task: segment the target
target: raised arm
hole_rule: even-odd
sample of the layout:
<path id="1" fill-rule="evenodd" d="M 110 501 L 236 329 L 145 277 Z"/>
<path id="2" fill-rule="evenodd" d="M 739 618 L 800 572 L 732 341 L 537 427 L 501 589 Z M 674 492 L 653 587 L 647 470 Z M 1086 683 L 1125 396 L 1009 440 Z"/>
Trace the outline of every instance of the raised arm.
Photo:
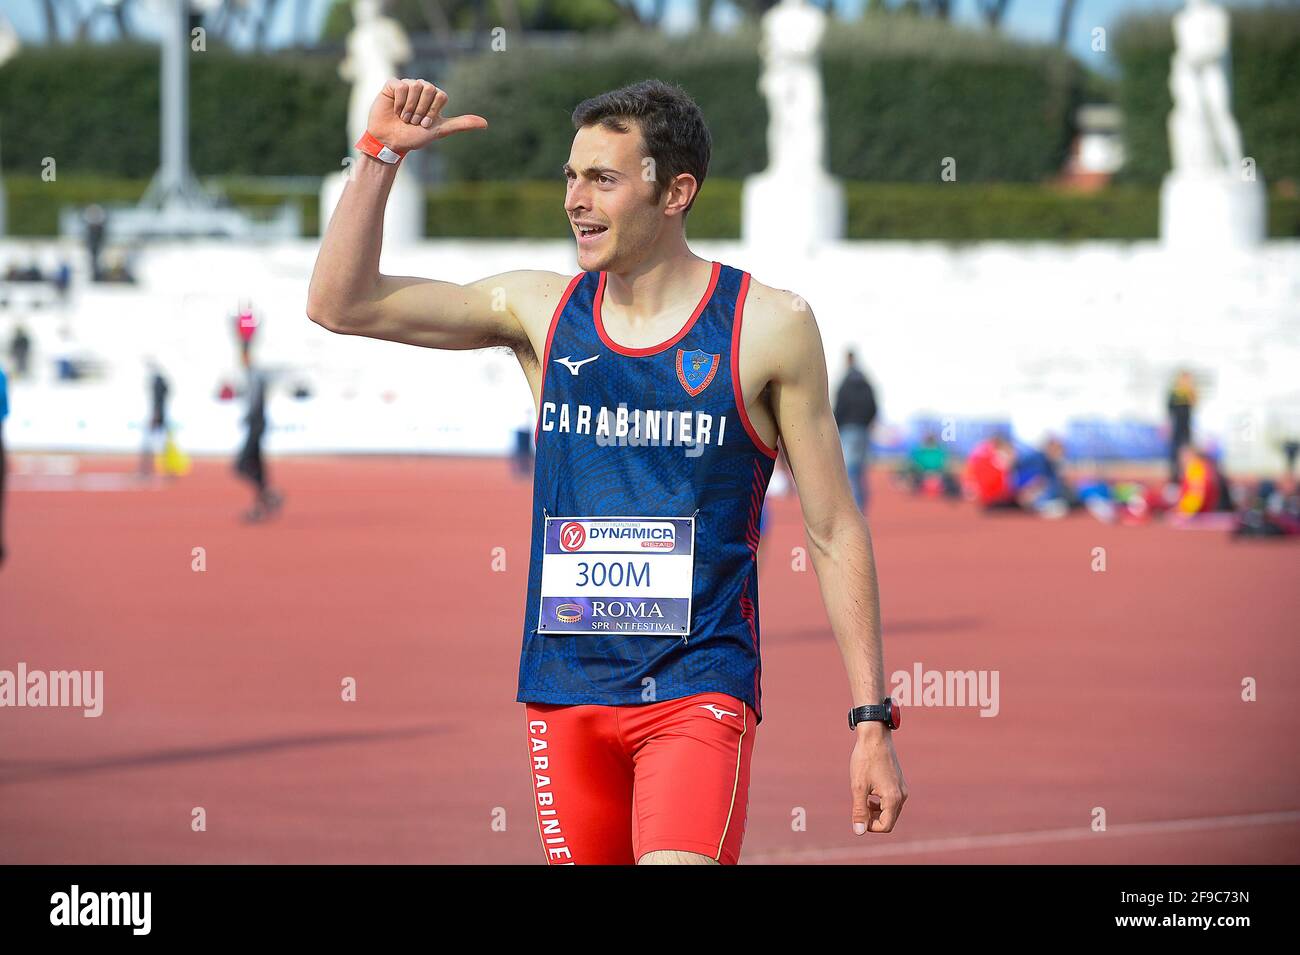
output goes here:
<path id="1" fill-rule="evenodd" d="M 472 349 L 504 344 L 517 350 L 530 341 L 519 315 L 563 284 L 563 277 L 543 272 L 510 272 L 466 284 L 412 277 L 382 275 L 379 270 L 384 211 L 398 167 L 361 154 L 325 232 L 309 288 L 306 314 L 315 322 L 332 331 L 436 348 Z M 368 132 L 390 148 L 404 154 L 457 132 L 487 127 L 486 120 L 476 115 L 441 116 L 447 94 L 425 80 L 393 80 L 379 93 L 369 115 Z"/>
<path id="2" fill-rule="evenodd" d="M 804 301 L 789 293 L 760 287 L 752 300 L 770 324 L 764 365 L 773 369 L 770 386 L 773 412 L 799 495 L 812 560 L 829 620 L 845 665 L 853 707 L 880 703 L 887 694 L 883 667 L 878 588 L 870 533 L 866 520 L 853 501 L 831 405 L 822 342 L 813 313 Z M 859 723 L 851 761 L 852 821 L 856 833 L 891 831 L 908 794 L 893 746 L 892 731 L 879 722 Z"/>

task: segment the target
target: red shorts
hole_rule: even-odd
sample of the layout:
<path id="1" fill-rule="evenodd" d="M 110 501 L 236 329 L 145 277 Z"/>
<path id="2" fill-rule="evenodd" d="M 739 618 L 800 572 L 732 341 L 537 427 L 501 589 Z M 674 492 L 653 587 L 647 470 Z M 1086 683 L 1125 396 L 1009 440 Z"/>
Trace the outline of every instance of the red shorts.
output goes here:
<path id="1" fill-rule="evenodd" d="M 753 710 L 732 696 L 711 692 L 656 703 L 618 706 L 526 703 L 530 757 L 540 838 L 549 864 L 632 864 L 649 851 L 674 850 L 703 854 L 724 864 L 737 863 L 745 828 L 750 768 L 756 720 Z"/>

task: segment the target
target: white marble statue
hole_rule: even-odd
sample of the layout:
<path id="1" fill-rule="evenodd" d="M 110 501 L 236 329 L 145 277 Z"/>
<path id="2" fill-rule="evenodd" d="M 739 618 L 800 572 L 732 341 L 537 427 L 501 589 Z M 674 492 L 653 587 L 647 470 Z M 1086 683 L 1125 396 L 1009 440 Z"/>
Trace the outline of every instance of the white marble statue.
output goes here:
<path id="1" fill-rule="evenodd" d="M 376 96 L 390 78 L 399 77 L 399 67 L 411 58 L 412 52 L 408 37 L 399 21 L 383 15 L 381 0 L 354 0 L 353 9 L 355 26 L 346 38 L 346 56 L 339 68 L 340 76 L 351 83 L 348 116 L 348 133 L 352 144 L 366 132 L 369 112 Z"/>
<path id="2" fill-rule="evenodd" d="M 1172 167 L 1161 188 L 1160 236 L 1167 245 L 1214 252 L 1257 245 L 1267 235 L 1267 204 L 1260 171 L 1244 155 L 1241 134 L 1230 110 L 1229 14 L 1208 0 L 1190 0 L 1173 18 L 1175 49 L 1168 81 L 1174 104 L 1167 121 Z"/>
<path id="3" fill-rule="evenodd" d="M 826 172 L 826 114 L 818 54 L 827 19 L 825 13 L 804 0 L 783 0 L 761 17 L 763 67 L 758 86 L 767 101 L 769 120 L 767 135 L 769 168 L 745 181 L 742 197 L 742 237 L 755 254 L 811 254 L 819 244 L 843 237 L 845 210 L 842 187 Z"/>
<path id="4" fill-rule="evenodd" d="M 826 25 L 826 13 L 802 0 L 785 0 L 762 18 L 763 39 L 761 49 L 764 67 L 758 86 L 766 98 L 770 120 L 768 131 L 769 168 L 773 170 L 824 168 L 824 103 L 817 53 Z"/>
<path id="5" fill-rule="evenodd" d="M 354 162 L 361 159 L 352 148 L 366 130 L 370 109 L 387 81 L 402 76 L 401 68 L 413 55 L 407 35 L 399 22 L 384 15 L 382 0 L 353 0 L 354 27 L 346 38 L 346 55 L 339 67 L 340 76 L 351 83 L 347 122 L 348 154 Z M 396 243 L 413 241 L 422 237 L 424 225 L 424 192 L 413 170 L 403 170 L 394 180 L 386 207 L 383 229 L 386 250 Z M 320 196 L 320 214 L 323 227 L 331 216 L 346 183 L 345 173 L 335 173 L 324 178 Z"/>
<path id="6" fill-rule="evenodd" d="M 1180 171 L 1238 170 L 1243 156 L 1240 133 L 1231 112 L 1229 74 L 1229 21 L 1227 13 L 1207 0 L 1189 0 L 1188 5 L 1172 18 L 1177 50 L 1172 60 L 1169 83 L 1174 105 L 1167 122 L 1174 169 Z"/>
<path id="7" fill-rule="evenodd" d="M 0 14 L 0 66 L 18 52 L 21 44 L 18 34 L 6 17 Z"/>

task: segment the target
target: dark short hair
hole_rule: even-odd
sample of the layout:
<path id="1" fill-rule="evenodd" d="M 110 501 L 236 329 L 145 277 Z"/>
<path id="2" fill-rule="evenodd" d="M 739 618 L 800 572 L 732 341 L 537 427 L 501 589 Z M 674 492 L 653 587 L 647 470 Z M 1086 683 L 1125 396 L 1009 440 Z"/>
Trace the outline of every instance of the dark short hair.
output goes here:
<path id="1" fill-rule="evenodd" d="M 656 180 L 655 199 L 656 203 L 671 181 L 681 173 L 690 173 L 701 189 L 707 172 L 711 154 L 711 137 L 702 113 L 695 101 L 681 87 L 650 78 L 585 100 L 575 108 L 572 116 L 575 130 L 598 124 L 623 134 L 631 129 L 630 121 L 634 121 L 641 132 L 647 154 L 654 162 Z"/>

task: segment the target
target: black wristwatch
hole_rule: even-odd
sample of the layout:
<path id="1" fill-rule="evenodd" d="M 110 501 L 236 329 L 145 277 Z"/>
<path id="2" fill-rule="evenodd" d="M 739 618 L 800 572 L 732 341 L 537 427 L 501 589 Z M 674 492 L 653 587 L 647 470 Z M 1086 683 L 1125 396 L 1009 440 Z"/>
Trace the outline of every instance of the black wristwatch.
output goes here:
<path id="1" fill-rule="evenodd" d="M 859 723 L 871 721 L 879 721 L 884 723 L 892 730 L 897 730 L 901 723 L 901 707 L 891 698 L 886 698 L 881 704 L 860 706 L 850 710 L 848 717 L 849 726 L 852 731 Z"/>

